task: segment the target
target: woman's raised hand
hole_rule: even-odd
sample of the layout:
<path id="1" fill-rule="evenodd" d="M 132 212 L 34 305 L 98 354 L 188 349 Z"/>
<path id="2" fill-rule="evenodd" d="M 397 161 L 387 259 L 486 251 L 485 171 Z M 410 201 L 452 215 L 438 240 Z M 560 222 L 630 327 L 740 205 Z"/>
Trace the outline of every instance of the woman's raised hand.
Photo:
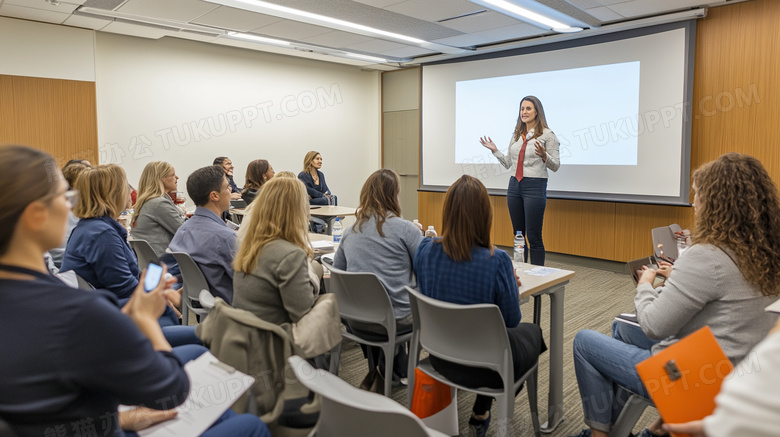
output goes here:
<path id="1" fill-rule="evenodd" d="M 542 160 L 546 162 L 547 157 L 547 153 L 543 143 L 537 139 L 534 144 L 535 148 L 534 153 L 538 156 L 542 158 Z"/>
<path id="2" fill-rule="evenodd" d="M 489 149 L 493 152 L 495 152 L 498 150 L 496 145 L 494 143 L 490 137 L 486 136 L 482 137 L 480 137 L 480 143 L 485 147 Z"/>

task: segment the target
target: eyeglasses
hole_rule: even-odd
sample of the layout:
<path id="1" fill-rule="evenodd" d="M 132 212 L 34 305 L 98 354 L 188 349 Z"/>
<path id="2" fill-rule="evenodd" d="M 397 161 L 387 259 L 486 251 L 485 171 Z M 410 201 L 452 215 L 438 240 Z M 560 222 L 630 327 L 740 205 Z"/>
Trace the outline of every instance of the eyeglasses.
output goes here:
<path id="1" fill-rule="evenodd" d="M 77 190 L 68 190 L 63 193 L 67 202 L 68 202 L 72 210 L 75 206 L 78 202 L 79 198 L 79 191 Z"/>

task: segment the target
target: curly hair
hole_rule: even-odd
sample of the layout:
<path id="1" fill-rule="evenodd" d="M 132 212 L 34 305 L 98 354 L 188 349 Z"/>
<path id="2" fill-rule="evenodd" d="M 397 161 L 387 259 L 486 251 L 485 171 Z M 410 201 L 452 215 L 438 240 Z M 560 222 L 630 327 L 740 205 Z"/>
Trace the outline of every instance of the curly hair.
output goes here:
<path id="1" fill-rule="evenodd" d="M 695 244 L 709 244 L 728 249 L 734 254 L 735 260 L 745 280 L 759 289 L 764 296 L 777 296 L 780 291 L 780 202 L 777 188 L 760 161 L 750 156 L 737 153 L 730 153 L 702 166 L 693 173 L 693 180 L 697 193 L 695 230 L 693 237 Z"/>

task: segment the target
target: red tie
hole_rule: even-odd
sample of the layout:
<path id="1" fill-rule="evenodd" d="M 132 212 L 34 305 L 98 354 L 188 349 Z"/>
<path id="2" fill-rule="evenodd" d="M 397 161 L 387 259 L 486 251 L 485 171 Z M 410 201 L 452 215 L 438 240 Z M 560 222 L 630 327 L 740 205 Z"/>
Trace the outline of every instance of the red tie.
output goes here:
<path id="1" fill-rule="evenodd" d="M 523 179 L 523 165 L 526 148 L 529 139 L 526 139 L 523 134 L 524 141 L 518 156 L 518 160 L 517 164 L 516 175 L 515 175 L 518 182 Z"/>

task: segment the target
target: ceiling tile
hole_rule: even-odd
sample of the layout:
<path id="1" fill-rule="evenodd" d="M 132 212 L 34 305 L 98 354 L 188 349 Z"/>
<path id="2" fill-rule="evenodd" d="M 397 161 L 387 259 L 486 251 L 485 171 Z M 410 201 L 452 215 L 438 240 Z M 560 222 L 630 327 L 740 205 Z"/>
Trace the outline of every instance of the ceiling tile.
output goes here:
<path id="1" fill-rule="evenodd" d="M 172 31 L 157 28 L 118 22 L 114 22 L 101 29 L 101 31 L 106 32 L 121 34 L 153 39 L 159 39 L 172 33 Z"/>
<path id="2" fill-rule="evenodd" d="M 355 2 L 379 8 L 384 8 L 388 6 L 404 2 L 406 0 L 354 0 Z"/>
<path id="3" fill-rule="evenodd" d="M 440 24 L 465 33 L 471 33 L 484 31 L 501 27 L 515 25 L 522 22 L 502 14 L 495 12 L 490 11 L 461 18 L 440 23 Z"/>
<path id="4" fill-rule="evenodd" d="M 20 6 L 52 12 L 66 13 L 71 14 L 80 4 L 77 2 L 72 2 L 60 1 L 58 5 L 55 6 L 43 0 L 32 1 L 30 0 L 6 0 L 2 2 L 5 5 L 13 5 Z"/>
<path id="5" fill-rule="evenodd" d="M 220 7 L 201 16 L 191 21 L 190 23 L 207 25 L 244 32 L 281 21 L 283 19 L 276 17 L 238 9 L 225 6 Z"/>
<path id="6" fill-rule="evenodd" d="M 623 19 L 623 16 L 615 12 L 611 9 L 607 7 L 596 7 L 598 8 L 587 9 L 587 12 L 591 15 L 604 22 Z"/>
<path id="7" fill-rule="evenodd" d="M 571 4 L 583 10 L 598 7 L 603 4 L 597 0 L 566 0 Z"/>
<path id="8" fill-rule="evenodd" d="M 219 7 L 218 5 L 198 0 L 129 0 L 116 10 L 119 12 L 141 16 L 154 17 L 163 19 L 188 22 Z"/>
<path id="9" fill-rule="evenodd" d="M 383 8 L 383 9 L 430 22 L 436 22 L 440 20 L 451 18 L 485 9 L 484 7 L 462 0 L 451 0 L 447 1 L 435 0 L 409 0 L 396 4 Z"/>
<path id="10" fill-rule="evenodd" d="M 441 39 L 433 42 L 460 47 L 489 44 L 522 38 L 536 35 L 540 35 L 547 32 L 543 30 L 525 23 L 521 23 L 515 25 L 479 32 Z"/>
<path id="11" fill-rule="evenodd" d="M 356 44 L 369 41 L 373 38 L 367 36 L 340 31 L 331 31 L 326 33 L 307 38 L 300 39 L 303 42 L 308 42 L 324 46 L 336 48 L 343 48 L 351 44 Z"/>
<path id="12" fill-rule="evenodd" d="M 113 22 L 113 20 L 95 18 L 77 15 L 72 15 L 65 20 L 62 24 L 69 26 L 89 29 L 98 30 Z"/>
<path id="13" fill-rule="evenodd" d="M 343 47 L 346 49 L 350 49 L 369 54 L 374 53 L 382 53 L 386 51 L 403 48 L 407 46 L 406 45 L 379 39 L 371 39 L 368 41 L 350 45 Z"/>
<path id="14" fill-rule="evenodd" d="M 281 20 L 275 23 L 257 28 L 251 30 L 255 33 L 280 38 L 298 40 L 302 38 L 307 38 L 331 32 L 332 29 L 324 27 L 296 21 L 290 20 Z"/>
<path id="15" fill-rule="evenodd" d="M 423 48 L 410 46 L 407 46 L 403 48 L 394 49 L 381 52 L 381 55 L 386 56 L 398 58 L 412 58 L 429 55 L 439 54 L 439 52 L 433 51 L 428 50 Z"/>
<path id="16" fill-rule="evenodd" d="M 601 4 L 607 6 L 615 4 L 628 2 L 634 0 L 598 0 Z M 654 1 L 656 0 L 652 0 L 650 1 Z"/>
<path id="17" fill-rule="evenodd" d="M 179 31 L 178 33 L 166 35 L 168 36 L 177 38 L 197 41 L 206 42 L 214 42 L 218 37 L 193 32 Z"/>
<path id="18" fill-rule="evenodd" d="M 615 4 L 609 8 L 625 17 L 635 17 L 653 14 L 668 13 L 675 11 L 682 10 L 701 5 L 703 0 L 656 0 L 652 1 L 640 0 L 631 1 Z"/>
<path id="19" fill-rule="evenodd" d="M 60 24 L 68 18 L 70 14 L 64 13 L 54 12 L 7 4 L 3 4 L 0 7 L 0 15 L 10 17 L 36 21 L 51 23 Z"/>

